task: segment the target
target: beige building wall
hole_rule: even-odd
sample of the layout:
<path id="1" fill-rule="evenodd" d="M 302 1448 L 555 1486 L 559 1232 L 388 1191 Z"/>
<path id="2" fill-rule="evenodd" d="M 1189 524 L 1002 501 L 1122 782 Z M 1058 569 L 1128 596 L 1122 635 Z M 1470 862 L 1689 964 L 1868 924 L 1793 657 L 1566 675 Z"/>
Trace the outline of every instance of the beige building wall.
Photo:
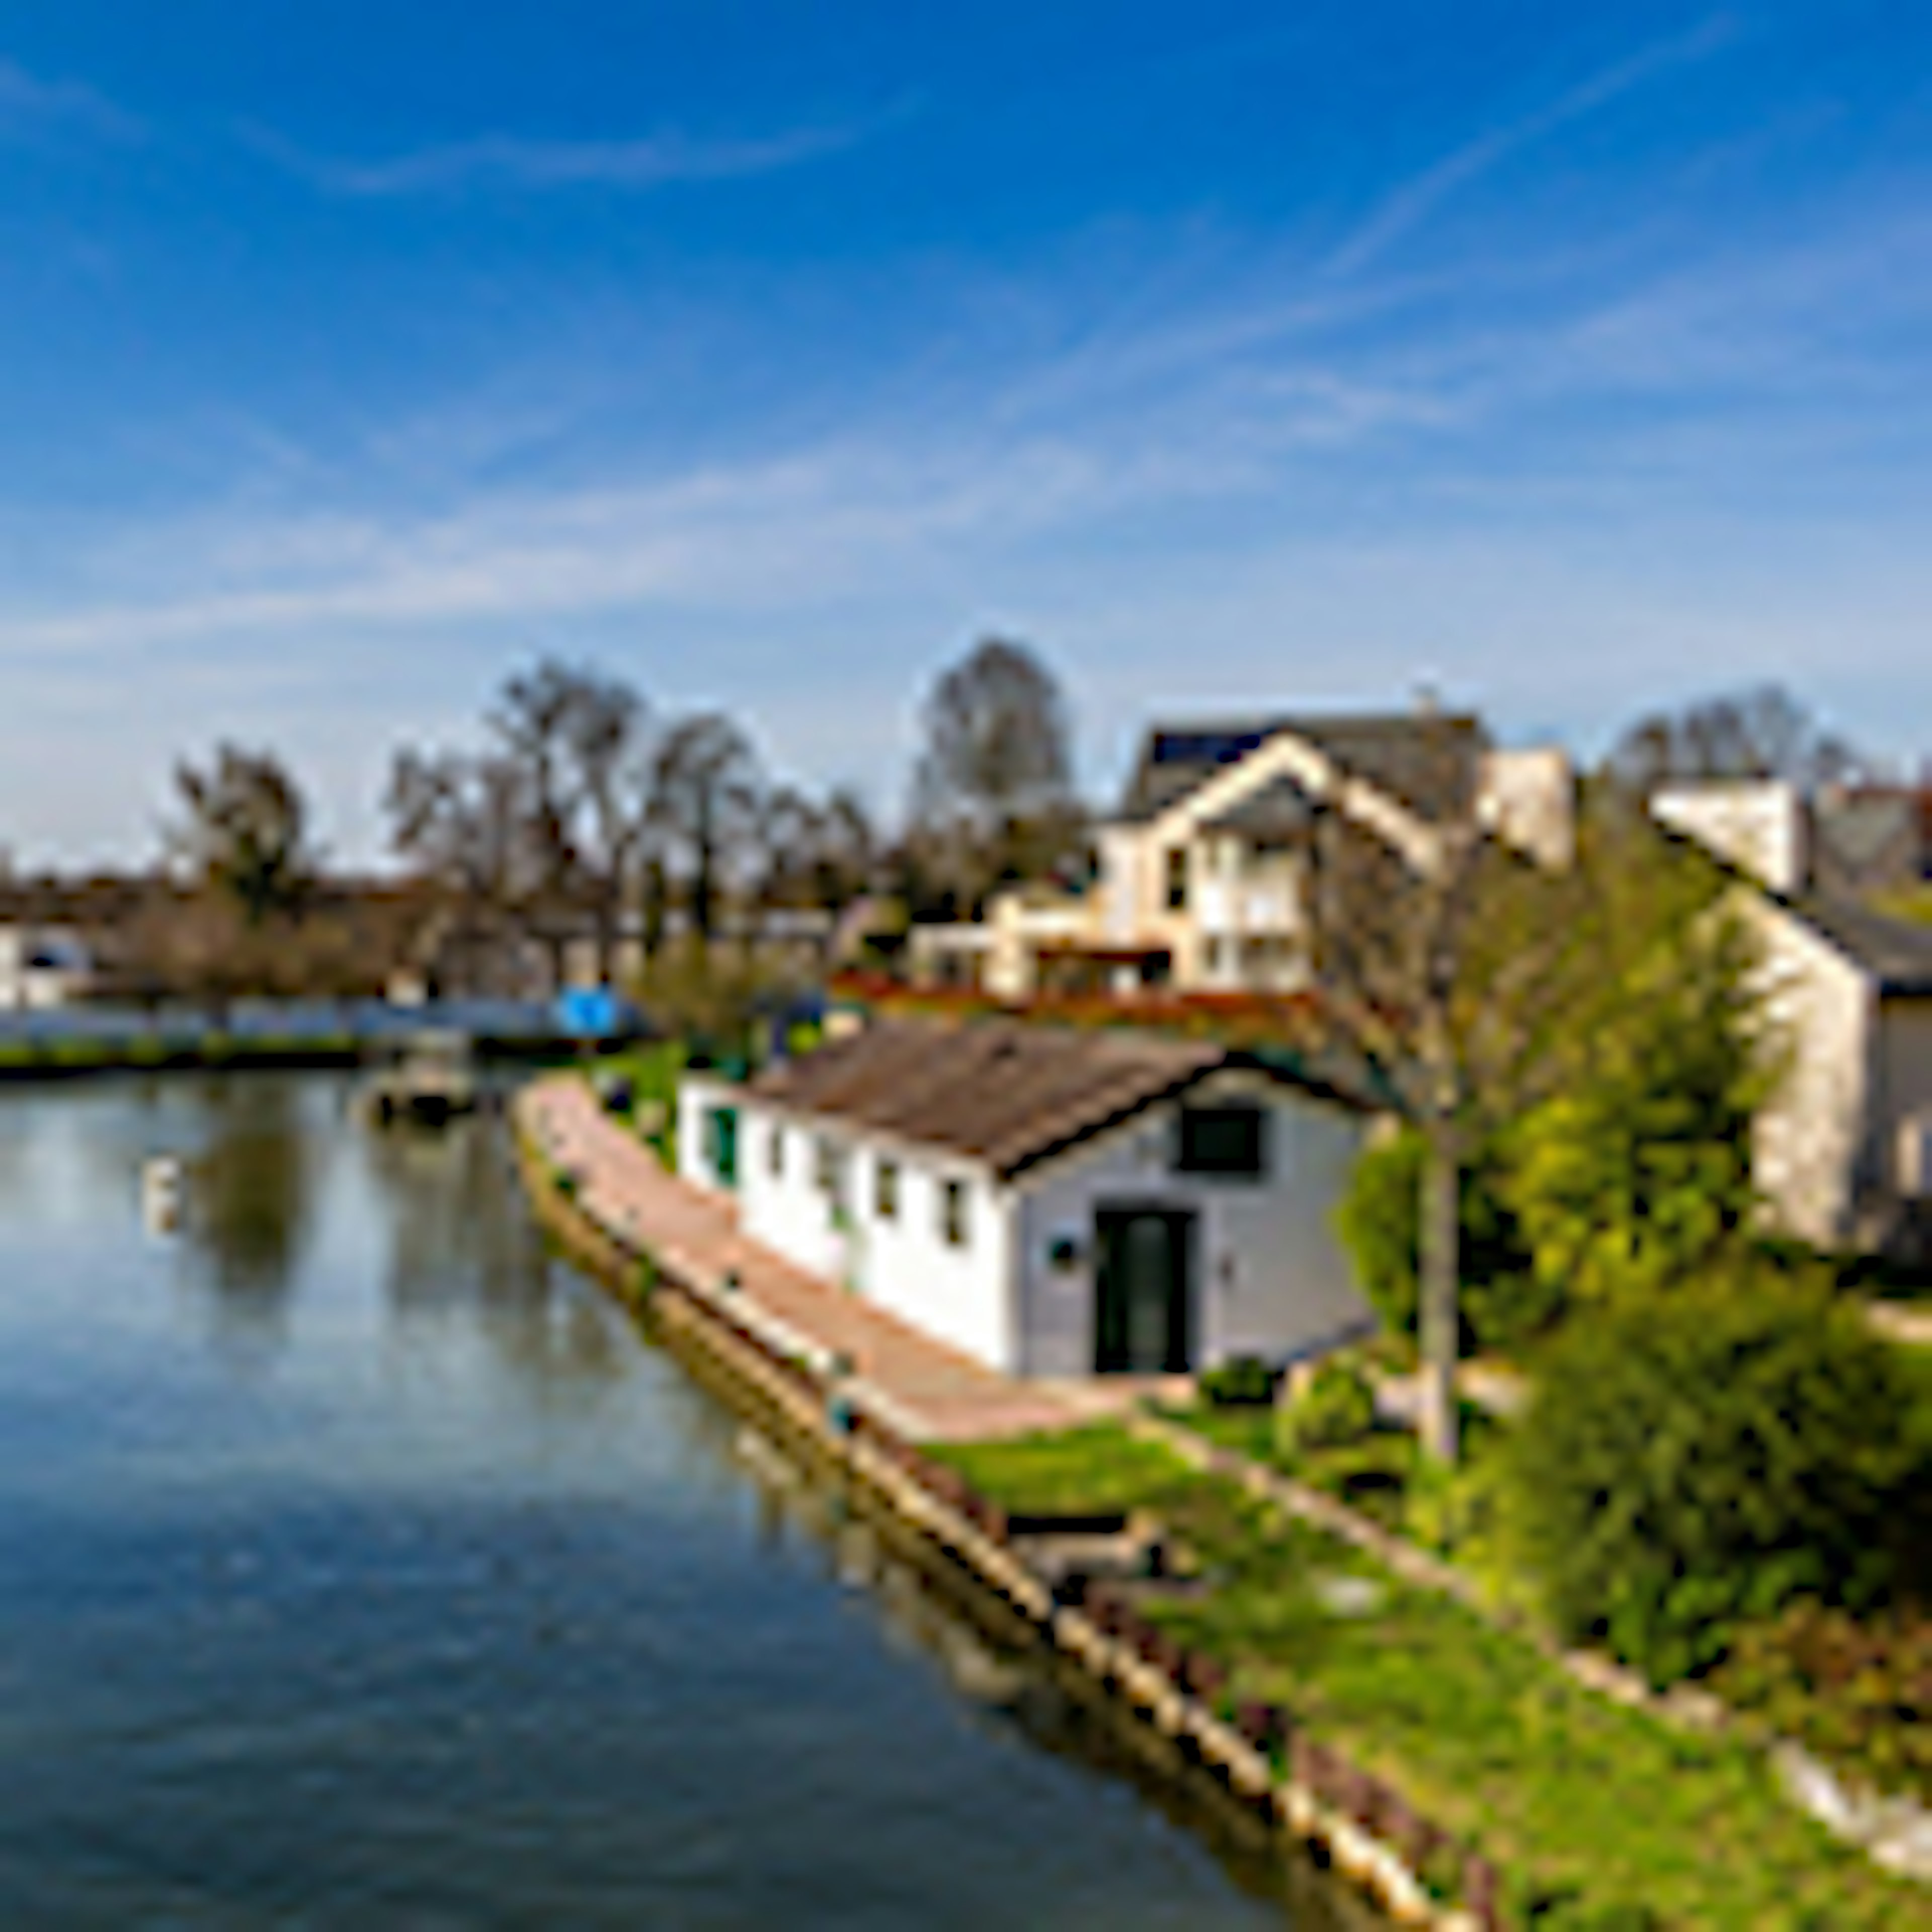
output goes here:
<path id="1" fill-rule="evenodd" d="M 1870 1116 L 1870 1162 L 1878 1183 L 1874 1197 L 1864 1204 L 1865 1216 L 1880 1224 L 1870 1229 L 1868 1238 L 1889 1242 L 1900 1212 L 1916 1201 L 1918 1216 L 1932 1215 L 1932 1174 L 1925 1157 L 1932 1150 L 1932 998 L 1882 998 L 1879 1008 L 1879 1048 Z"/>
<path id="2" fill-rule="evenodd" d="M 1788 894 L 1802 889 L 1809 876 L 1809 863 L 1804 805 L 1796 788 L 1784 781 L 1714 782 L 1666 788 L 1652 797 L 1650 809 L 1658 821 L 1696 840 L 1718 856 L 1778 892 Z"/>
<path id="3" fill-rule="evenodd" d="M 1771 1048 L 1781 1063 L 1781 1078 L 1755 1122 L 1753 1174 L 1774 1220 L 1790 1232 L 1820 1246 L 1836 1247 L 1858 1239 L 1858 1176 L 1868 1161 L 1877 1031 L 1876 992 L 1867 974 L 1796 915 L 1754 892 L 1744 891 L 1735 902 L 1760 946 L 1760 973 Z"/>
<path id="4" fill-rule="evenodd" d="M 1575 778 L 1569 755 L 1558 746 L 1490 751 L 1484 754 L 1479 784 L 1478 812 L 1483 823 L 1503 841 L 1550 869 L 1566 868 L 1574 859 L 1575 848 Z"/>

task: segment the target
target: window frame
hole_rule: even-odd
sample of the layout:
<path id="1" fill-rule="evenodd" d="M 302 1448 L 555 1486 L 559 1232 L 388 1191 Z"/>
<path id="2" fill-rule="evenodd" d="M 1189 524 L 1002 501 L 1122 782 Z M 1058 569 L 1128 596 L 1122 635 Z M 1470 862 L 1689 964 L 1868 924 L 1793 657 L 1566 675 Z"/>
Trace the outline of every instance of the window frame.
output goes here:
<path id="1" fill-rule="evenodd" d="M 949 1248 L 964 1250 L 970 1246 L 970 1224 L 969 1184 L 962 1178 L 943 1178 L 939 1192 L 940 1233 L 943 1244 Z"/>
<path id="2" fill-rule="evenodd" d="M 1270 1109 L 1258 1100 L 1232 1100 L 1180 1106 L 1176 1124 L 1173 1166 L 1175 1173 L 1196 1178 L 1259 1184 L 1269 1179 L 1271 1165 Z M 1207 1159 L 1193 1137 L 1204 1122 L 1225 1122 L 1236 1117 L 1252 1123 L 1252 1163 L 1244 1158 L 1239 1165 L 1226 1159 Z"/>
<path id="3" fill-rule="evenodd" d="M 1166 908 L 1168 911 L 1184 912 L 1188 909 L 1192 868 L 1189 848 L 1185 844 L 1166 848 L 1163 896 Z"/>
<path id="4" fill-rule="evenodd" d="M 899 1163 L 892 1158 L 877 1157 L 874 1162 L 873 1208 L 875 1219 L 896 1223 L 899 1218 L 901 1194 Z"/>

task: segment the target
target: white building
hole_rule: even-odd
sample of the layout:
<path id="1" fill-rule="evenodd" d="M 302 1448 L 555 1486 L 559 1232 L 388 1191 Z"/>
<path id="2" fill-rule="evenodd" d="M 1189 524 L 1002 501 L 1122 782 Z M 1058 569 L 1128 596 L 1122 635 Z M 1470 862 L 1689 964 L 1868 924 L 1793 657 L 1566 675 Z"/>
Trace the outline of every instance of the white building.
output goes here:
<path id="1" fill-rule="evenodd" d="M 1703 845 L 1739 877 L 1728 903 L 1750 934 L 1758 956 L 1755 971 L 1779 1079 L 1754 1122 L 1753 1178 L 1777 1225 L 1826 1250 L 1882 1252 L 1922 1263 L 1932 1260 L 1932 928 L 1888 917 L 1819 883 L 1820 811 L 1787 782 L 1714 781 L 1670 788 L 1652 796 L 1650 809 L 1661 824 Z"/>
<path id="2" fill-rule="evenodd" d="M 1505 751 L 1491 746 L 1479 720 L 1424 707 L 1406 714 L 1309 716 L 1158 728 L 1150 731 L 1120 808 L 1098 831 L 1099 874 L 1088 890 L 1074 894 L 1030 885 L 994 896 L 982 922 L 914 928 L 910 944 L 916 974 L 979 985 L 1000 999 L 1025 1000 L 1046 984 L 1097 984 L 1124 992 L 1139 984 L 1166 984 L 1179 991 L 1292 992 L 1308 975 L 1307 842 L 1320 813 L 1337 811 L 1370 829 L 1418 866 L 1426 863 L 1442 821 L 1471 812 L 1499 837 L 1548 864 L 1567 863 L 1574 838 L 1574 778 L 1567 755 L 1554 747 Z"/>
<path id="3" fill-rule="evenodd" d="M 1360 1133 L 1361 1117 L 1336 1099 L 1217 1045 L 994 1022 L 960 1026 L 878 1022 L 737 1088 L 704 1073 L 688 1076 L 680 1093 L 679 1165 L 686 1179 L 737 1195 L 743 1232 L 806 1270 L 842 1286 L 985 1362 L 1012 1373 L 1054 1376 L 1187 1371 L 1252 1354 L 1278 1363 L 1318 1352 L 1372 1325 L 1330 1224 Z"/>
<path id="4" fill-rule="evenodd" d="M 60 1006 L 86 994 L 92 986 L 94 976 L 92 960 L 79 935 L 66 929 L 10 923 L 0 925 L 0 1010 L 43 1010 Z"/>
<path id="5" fill-rule="evenodd" d="M 1813 893 L 1789 896 L 1743 889 L 1735 902 L 1757 944 L 1766 1012 L 1784 1062 L 1779 1084 L 1754 1121 L 1754 1178 L 1780 1226 L 1826 1250 L 1882 1252 L 1922 1264 L 1932 1261 L 1932 930 Z"/>

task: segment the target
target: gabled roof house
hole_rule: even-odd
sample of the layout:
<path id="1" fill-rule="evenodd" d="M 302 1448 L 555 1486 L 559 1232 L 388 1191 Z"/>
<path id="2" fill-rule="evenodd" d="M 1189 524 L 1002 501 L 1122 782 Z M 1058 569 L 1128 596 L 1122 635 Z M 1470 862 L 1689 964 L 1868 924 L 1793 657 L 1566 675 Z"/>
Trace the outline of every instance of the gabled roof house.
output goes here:
<path id="1" fill-rule="evenodd" d="M 1754 1122 L 1754 1177 L 1774 1219 L 1790 1232 L 1823 1249 L 1886 1252 L 1921 1263 L 1932 1262 L 1932 927 L 1883 916 L 1841 890 L 1835 857 L 1821 844 L 1819 817 L 1792 785 L 1778 781 L 1728 781 L 1672 788 L 1652 798 L 1652 812 L 1667 828 L 1706 846 L 1738 877 L 1731 902 L 1758 945 L 1758 974 L 1781 1078 Z"/>
<path id="2" fill-rule="evenodd" d="M 1222 1046 L 1142 1035 L 991 1022 L 965 1024 L 881 1021 L 737 1086 L 700 1072 L 687 1076 L 680 1095 L 679 1166 L 686 1179 L 736 1194 L 744 1234 L 982 1360 L 1009 1372 L 1059 1376 L 1184 1372 L 1249 1354 L 1282 1361 L 1329 1347 L 1370 1322 L 1330 1222 L 1361 1131 L 1361 1116 L 1337 1097 Z"/>
<path id="3" fill-rule="evenodd" d="M 1573 835 L 1572 776 L 1566 756 L 1552 747 L 1512 752 L 1495 748 L 1478 718 L 1424 708 L 1387 714 L 1294 714 L 1157 726 L 1148 733 L 1118 809 L 1098 830 L 1099 875 L 1086 892 L 1066 895 L 1028 886 L 995 896 L 982 922 L 914 931 L 914 962 L 931 977 L 971 980 L 1001 998 L 1024 999 L 1046 984 L 1168 985 L 1178 990 L 1293 992 L 1307 978 L 1305 844 L 1320 812 L 1347 813 L 1420 864 L 1438 825 L 1472 809 L 1499 836 L 1549 863 L 1564 861 Z"/>

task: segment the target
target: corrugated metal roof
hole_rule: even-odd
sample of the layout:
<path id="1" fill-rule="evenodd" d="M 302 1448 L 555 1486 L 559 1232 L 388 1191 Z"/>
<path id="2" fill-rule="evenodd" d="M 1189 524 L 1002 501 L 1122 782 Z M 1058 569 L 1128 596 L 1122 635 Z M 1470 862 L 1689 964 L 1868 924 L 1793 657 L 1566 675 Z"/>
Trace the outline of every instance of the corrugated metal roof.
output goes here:
<path id="1" fill-rule="evenodd" d="M 963 1024 L 881 1020 L 799 1059 L 768 1069 L 750 1084 L 754 1096 L 790 1110 L 843 1120 L 862 1129 L 968 1156 L 1010 1177 L 1230 1065 L 1254 1066 L 1246 1056 L 1211 1042 L 1190 1042 L 1127 1032 L 1074 1030 L 993 1020 Z"/>

